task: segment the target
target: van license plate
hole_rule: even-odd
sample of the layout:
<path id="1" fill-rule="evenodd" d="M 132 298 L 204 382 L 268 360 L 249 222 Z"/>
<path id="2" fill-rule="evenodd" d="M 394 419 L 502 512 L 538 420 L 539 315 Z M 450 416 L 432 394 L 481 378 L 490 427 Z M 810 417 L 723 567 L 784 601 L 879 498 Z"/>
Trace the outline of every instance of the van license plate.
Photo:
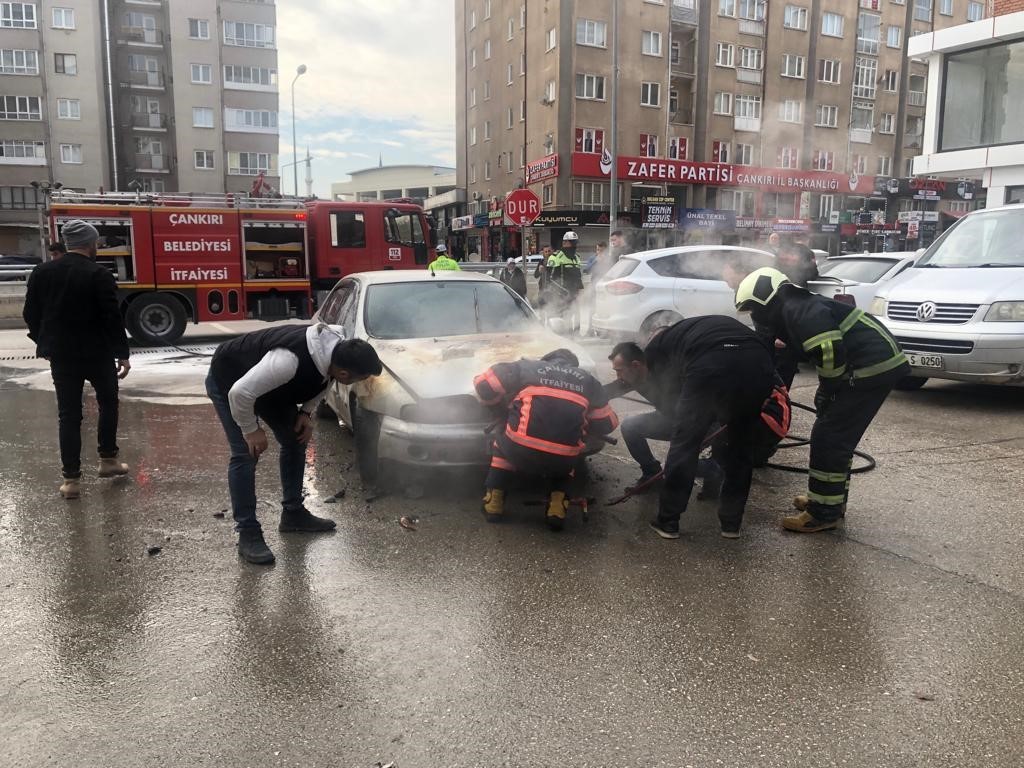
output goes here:
<path id="1" fill-rule="evenodd" d="M 944 369 L 943 359 L 941 355 L 908 353 L 907 352 L 906 356 L 911 366 L 921 368 Z"/>

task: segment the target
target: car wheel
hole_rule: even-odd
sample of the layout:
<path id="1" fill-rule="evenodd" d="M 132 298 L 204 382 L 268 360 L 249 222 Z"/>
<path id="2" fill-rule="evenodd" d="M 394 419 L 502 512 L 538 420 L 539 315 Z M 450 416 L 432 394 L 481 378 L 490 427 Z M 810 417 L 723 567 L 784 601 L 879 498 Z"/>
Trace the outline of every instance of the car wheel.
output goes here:
<path id="1" fill-rule="evenodd" d="M 906 376 L 895 384 L 895 389 L 902 391 L 914 391 L 923 387 L 928 380 L 928 377 Z"/>
<path id="2" fill-rule="evenodd" d="M 673 311 L 659 311 L 648 317 L 641 325 L 640 332 L 645 339 L 650 337 L 657 329 L 675 324 L 684 318 Z"/>
<path id="3" fill-rule="evenodd" d="M 150 345 L 173 344 L 179 340 L 185 331 L 187 320 L 185 311 L 178 299 L 166 293 L 152 293 L 141 296 L 129 305 L 125 319 L 126 326 L 134 339 Z"/>
<path id="4" fill-rule="evenodd" d="M 365 485 L 372 485 L 376 484 L 380 475 L 380 462 L 378 454 L 378 449 L 381 425 L 381 415 L 367 410 L 356 403 L 352 410 L 353 428 L 355 443 L 356 460 L 360 478 Z"/>

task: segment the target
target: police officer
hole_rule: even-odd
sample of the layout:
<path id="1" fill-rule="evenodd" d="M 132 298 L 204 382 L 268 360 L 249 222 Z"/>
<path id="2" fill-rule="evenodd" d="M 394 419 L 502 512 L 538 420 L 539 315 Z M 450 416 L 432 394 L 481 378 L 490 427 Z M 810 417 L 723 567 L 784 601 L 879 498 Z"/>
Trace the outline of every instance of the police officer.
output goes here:
<path id="1" fill-rule="evenodd" d="M 436 246 L 436 259 L 429 264 L 428 269 L 433 273 L 440 271 L 462 271 L 457 261 L 448 256 L 446 244 L 441 243 Z"/>
<path id="2" fill-rule="evenodd" d="M 816 365 L 820 382 L 814 402 L 818 413 L 811 436 L 808 494 L 805 501 L 798 496 L 798 509 L 807 506 L 800 514 L 784 517 L 782 524 L 787 530 L 810 533 L 836 528 L 845 511 L 849 488 L 849 472 L 854 450 L 895 384 L 910 372 L 910 368 L 895 339 L 875 318 L 859 309 L 809 292 L 795 285 L 781 272 L 773 268 L 762 268 L 753 272 L 742 281 L 736 293 L 736 308 L 741 311 L 750 311 L 754 322 L 768 329 L 790 349 L 797 350 Z"/>
<path id="3" fill-rule="evenodd" d="M 548 257 L 546 273 L 552 287 L 559 315 L 567 310 L 570 314 L 570 328 L 574 332 L 580 328 L 579 308 L 577 304 L 577 297 L 583 288 L 582 265 L 577 253 L 578 234 L 570 230 L 563 234 L 562 249 Z"/>

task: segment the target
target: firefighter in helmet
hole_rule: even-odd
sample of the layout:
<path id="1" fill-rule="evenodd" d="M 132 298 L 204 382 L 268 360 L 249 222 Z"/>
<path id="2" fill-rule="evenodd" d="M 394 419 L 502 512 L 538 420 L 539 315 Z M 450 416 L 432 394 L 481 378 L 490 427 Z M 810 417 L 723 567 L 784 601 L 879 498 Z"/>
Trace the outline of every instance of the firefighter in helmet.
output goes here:
<path id="1" fill-rule="evenodd" d="M 764 267 L 749 274 L 737 288 L 735 302 L 738 310 L 751 312 L 752 320 L 816 366 L 820 384 L 814 399 L 817 416 L 811 434 L 808 495 L 793 500 L 800 514 L 784 517 L 782 524 L 787 530 L 811 533 L 835 528 L 845 515 L 852 457 L 858 444 L 895 384 L 911 372 L 909 365 L 893 336 L 874 317 L 857 308 L 812 293 L 793 284 L 780 270 Z"/>

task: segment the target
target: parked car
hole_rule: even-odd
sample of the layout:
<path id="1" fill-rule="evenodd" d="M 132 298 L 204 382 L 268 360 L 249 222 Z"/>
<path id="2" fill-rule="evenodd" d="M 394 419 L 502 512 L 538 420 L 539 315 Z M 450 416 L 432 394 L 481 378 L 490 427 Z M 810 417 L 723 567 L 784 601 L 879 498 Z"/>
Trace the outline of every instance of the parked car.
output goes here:
<path id="1" fill-rule="evenodd" d="M 919 253 L 915 252 L 892 252 L 888 253 L 865 253 L 831 257 L 819 266 L 819 278 L 808 282 L 808 289 L 815 293 L 865 309 L 869 308 L 881 284 L 891 279 L 913 265 Z"/>
<path id="2" fill-rule="evenodd" d="M 0 269 L 0 281 L 27 280 L 27 275 L 23 274 L 25 270 L 30 270 L 41 263 L 41 258 L 33 256 L 14 254 L 12 255 L 0 255 L 0 267 L 4 267 L 9 269 Z"/>
<path id="3" fill-rule="evenodd" d="M 734 293 L 722 278 L 722 269 L 727 259 L 739 256 L 748 270 L 774 264 L 772 253 L 756 249 L 733 246 L 700 245 L 671 247 L 630 254 L 619 259 L 597 284 L 593 327 L 600 332 L 612 336 L 639 336 L 644 339 L 656 328 L 676 322 L 685 317 L 714 314 L 738 317 L 734 304 Z M 749 323 L 749 315 L 741 318 Z"/>
<path id="4" fill-rule="evenodd" d="M 343 326 L 348 337 L 365 339 L 374 346 L 386 369 L 381 376 L 350 386 L 333 383 L 326 398 L 326 406 L 354 433 L 359 471 L 365 482 L 374 482 L 385 461 L 410 465 L 457 467 L 485 465 L 489 462 L 487 428 L 495 417 L 475 399 L 473 377 L 494 363 L 541 356 L 557 348 L 569 348 L 579 357 L 582 367 L 593 373 L 595 362 L 583 348 L 557 335 L 542 325 L 527 303 L 499 281 L 478 273 L 444 272 L 431 277 L 428 271 L 394 271 L 357 273 L 341 280 L 327 297 L 315 319 Z M 594 443 L 589 450 L 599 450 L 601 443 Z"/>
<path id="5" fill-rule="evenodd" d="M 920 388 L 929 377 L 992 384 L 1024 385 L 1024 205 L 974 211 L 958 220 L 930 246 L 912 267 L 881 287 L 870 308 L 895 335 L 913 367 L 913 375 L 904 382 L 903 388 Z"/>

